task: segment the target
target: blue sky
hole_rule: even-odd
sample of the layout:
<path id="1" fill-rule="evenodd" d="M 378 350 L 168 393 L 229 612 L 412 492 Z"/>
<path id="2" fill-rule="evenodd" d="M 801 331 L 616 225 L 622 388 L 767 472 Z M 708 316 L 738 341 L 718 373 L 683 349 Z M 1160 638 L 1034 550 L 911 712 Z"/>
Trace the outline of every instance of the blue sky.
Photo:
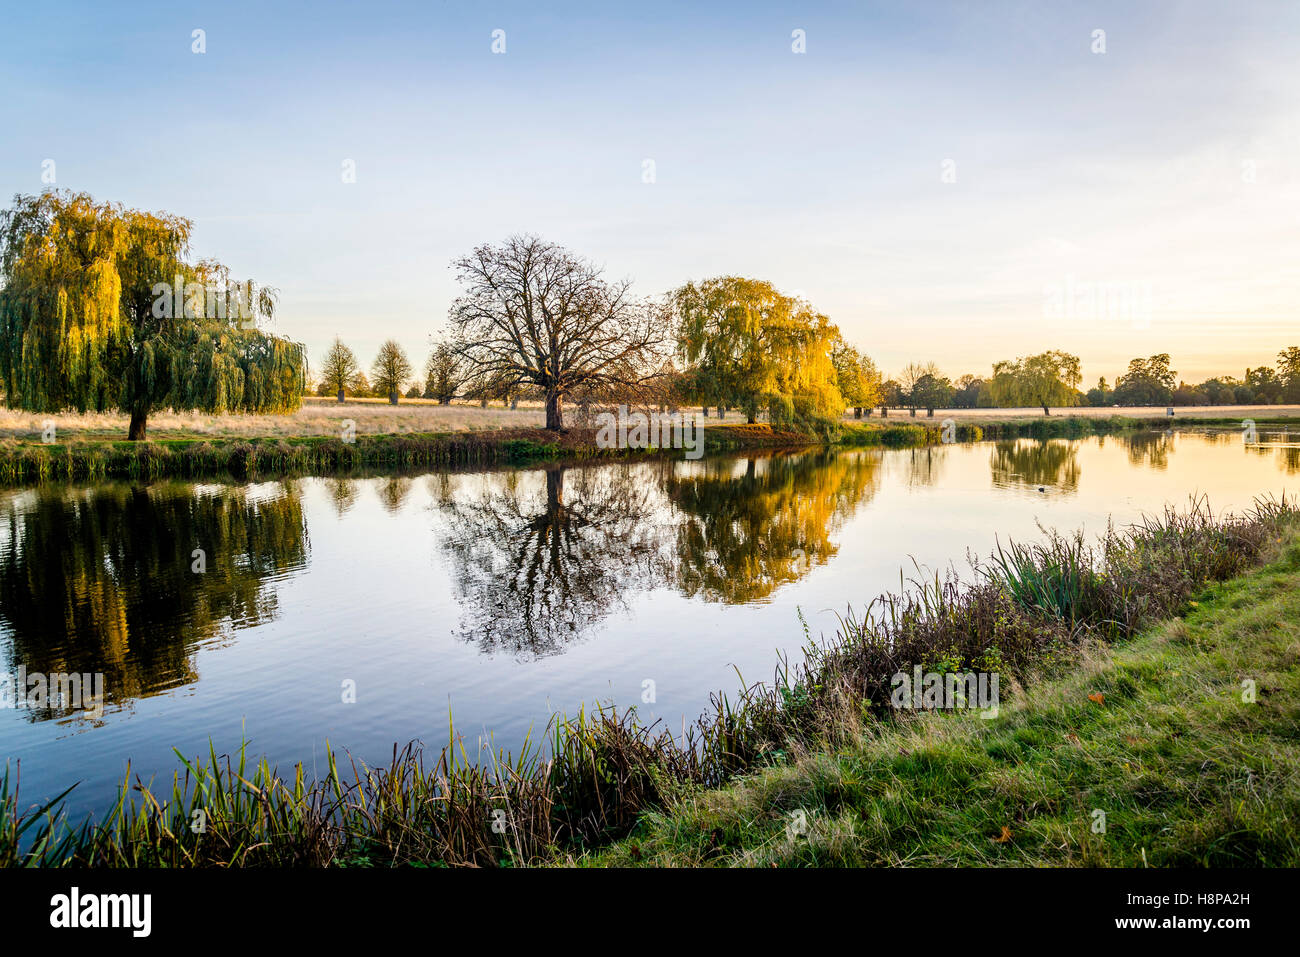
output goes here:
<path id="1" fill-rule="evenodd" d="M 337 333 L 368 363 L 382 339 L 396 336 L 420 365 L 456 291 L 449 262 L 475 245 L 526 230 L 569 246 L 653 296 L 685 281 L 728 272 L 760 277 L 808 298 L 891 373 L 909 361 L 935 359 L 948 374 L 986 373 L 992 360 L 1058 347 L 1081 355 L 1087 384 L 1120 371 L 1130 357 L 1166 351 L 1189 380 L 1271 361 L 1279 347 L 1300 343 L 1300 4 L 1206 3 L 470 4 L 434 3 L 8 3 L 0 14 L 0 194 L 42 190 L 42 162 L 53 159 L 57 186 L 194 219 L 196 252 L 282 291 L 278 330 L 307 343 L 314 362 Z M 1052 311 L 1054 292 L 1105 287 L 1118 311 Z M 192 53 L 192 30 L 205 30 L 206 53 Z M 806 54 L 791 52 L 793 30 L 805 31 Z M 491 52 L 495 29 L 505 30 L 506 53 Z M 355 161 L 356 183 L 342 183 L 343 161 Z M 1105 53 L 1092 52 L 1096 29 L 1105 30 Z M 643 182 L 643 161 L 654 160 L 655 182 Z"/>

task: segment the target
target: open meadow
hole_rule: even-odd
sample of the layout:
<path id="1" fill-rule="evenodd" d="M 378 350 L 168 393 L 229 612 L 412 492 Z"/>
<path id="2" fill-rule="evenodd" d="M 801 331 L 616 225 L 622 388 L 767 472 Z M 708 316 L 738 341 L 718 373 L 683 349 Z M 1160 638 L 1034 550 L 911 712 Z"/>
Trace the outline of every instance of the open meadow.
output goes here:
<path id="1" fill-rule="evenodd" d="M 348 420 L 354 421 L 357 435 L 392 435 L 543 428 L 546 414 L 540 403 L 521 403 L 515 410 L 495 402 L 485 408 L 476 403 L 439 404 L 425 399 L 404 399 L 396 407 L 381 399 L 348 399 L 345 403 L 309 396 L 298 410 L 286 415 L 241 413 L 217 414 L 168 410 L 155 413 L 148 422 L 150 439 L 235 439 L 339 436 Z M 0 441 L 40 442 L 48 423 L 54 422 L 54 441 L 120 440 L 126 437 L 129 417 L 118 413 L 34 413 L 0 408 Z M 936 409 L 932 418 L 922 409 L 913 417 L 907 409 L 891 409 L 886 420 L 877 412 L 859 421 L 848 411 L 842 421 L 882 424 L 948 419 L 981 426 L 1035 422 L 1044 418 L 1040 408 L 983 408 L 975 409 Z M 1173 420 L 1222 420 L 1225 425 L 1255 419 L 1260 421 L 1300 418 L 1298 405 L 1176 407 Z M 1052 417 L 1112 418 L 1165 418 L 1167 407 L 1075 407 L 1054 409 Z M 745 423 L 745 415 L 733 409 L 721 420 L 714 408 L 707 419 L 696 407 L 697 421 L 705 425 Z M 572 425 L 573 409 L 566 409 L 566 424 Z"/>

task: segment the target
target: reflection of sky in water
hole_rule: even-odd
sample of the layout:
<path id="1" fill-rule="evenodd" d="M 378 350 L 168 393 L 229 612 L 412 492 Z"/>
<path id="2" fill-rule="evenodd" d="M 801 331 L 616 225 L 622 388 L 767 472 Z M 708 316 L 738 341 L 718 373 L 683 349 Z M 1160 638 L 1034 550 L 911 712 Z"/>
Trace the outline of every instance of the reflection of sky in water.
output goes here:
<path id="1" fill-rule="evenodd" d="M 834 630 L 836 613 L 892 588 L 920 566 L 966 568 L 966 551 L 986 555 L 995 540 L 1038 536 L 1038 524 L 1100 533 L 1111 516 L 1119 523 L 1204 493 L 1216 510 L 1248 508 L 1254 495 L 1297 491 L 1300 448 L 1244 447 L 1237 432 L 996 443 L 890 451 L 642 463 L 563 470 L 300 480 L 238 488 L 169 484 L 12 492 L 0 499 L 0 667 L 106 671 L 110 708 L 97 724 L 72 715 L 41 721 L 22 711 L 0 711 L 0 755 L 22 759 L 24 803 L 51 795 L 76 779 L 82 808 L 108 800 L 130 756 L 134 773 L 172 772 L 174 745 L 189 754 L 234 748 L 243 736 L 276 763 L 319 762 L 325 739 L 371 762 L 385 759 L 395 740 L 444 741 L 449 707 L 470 741 L 487 729 L 507 748 L 559 710 L 610 698 L 675 727 L 707 706 L 710 691 L 770 677 L 780 651 L 801 646 L 800 609 L 815 632 Z M 208 572 L 200 578 L 188 571 L 193 547 L 207 548 Z M 356 681 L 357 704 L 342 704 L 341 684 Z M 657 702 L 640 703 L 644 679 L 655 680 Z M 1294 442 L 1295 437 L 1261 432 L 1261 442 Z"/>

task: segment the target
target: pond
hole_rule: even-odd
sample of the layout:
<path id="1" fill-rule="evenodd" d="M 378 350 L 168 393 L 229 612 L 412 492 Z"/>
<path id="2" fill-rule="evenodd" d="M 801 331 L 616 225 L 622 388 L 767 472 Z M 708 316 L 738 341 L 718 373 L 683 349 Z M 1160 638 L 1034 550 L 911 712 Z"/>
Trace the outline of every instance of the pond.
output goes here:
<path id="1" fill-rule="evenodd" d="M 1262 433 L 1256 446 L 1227 431 L 1151 433 L 1073 440 L 988 442 L 905 450 L 815 451 L 526 470 L 290 480 L 253 484 L 117 483 L 13 489 L 0 493 L 0 675 L 102 674 L 103 701 L 0 709 L 0 759 L 21 762 L 21 804 L 43 801 L 78 781 L 67 807 L 77 815 L 111 806 L 125 770 L 164 785 L 177 765 L 173 747 L 189 756 L 237 749 L 241 741 L 285 770 L 298 760 L 320 769 L 326 742 L 372 764 L 390 758 L 394 744 L 420 738 L 436 749 L 447 741 L 449 712 L 472 754 L 481 735 L 511 750 L 556 712 L 611 701 L 676 730 L 708 706 L 710 693 L 770 678 L 781 652 L 797 653 L 805 640 L 800 614 L 814 635 L 835 632 L 836 616 L 927 568 L 969 572 L 968 555 L 986 556 L 996 540 L 1039 538 L 1041 526 L 1095 532 L 1204 493 L 1216 511 L 1246 509 L 1256 496 L 1300 489 L 1300 446 L 1295 435 Z"/>

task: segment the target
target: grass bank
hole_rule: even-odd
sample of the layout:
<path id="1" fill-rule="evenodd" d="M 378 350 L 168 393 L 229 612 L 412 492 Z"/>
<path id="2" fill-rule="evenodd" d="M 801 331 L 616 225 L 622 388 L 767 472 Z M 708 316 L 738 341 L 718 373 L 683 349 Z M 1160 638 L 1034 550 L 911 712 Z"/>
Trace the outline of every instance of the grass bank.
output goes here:
<path id="1" fill-rule="evenodd" d="M 604 449 L 597 446 L 595 429 L 568 429 L 558 434 L 541 429 L 499 429 L 494 431 L 357 435 L 349 442 L 335 436 L 268 438 L 161 439 L 138 442 L 84 440 L 62 443 L 0 441 L 0 482 L 12 484 L 45 480 L 145 479 L 228 475 L 241 478 L 270 477 L 307 473 L 332 474 L 364 469 L 424 467 L 466 467 L 572 462 L 596 459 L 667 454 L 664 450 Z M 703 429 L 705 452 L 755 448 L 807 446 L 817 441 L 803 433 L 775 430 L 766 425 L 720 425 Z"/>
<path id="2" fill-rule="evenodd" d="M 1048 866 L 1175 867 L 1298 866 L 1300 860 L 1300 628 L 1300 540 L 1290 531 L 1267 566 L 1200 590 L 1183 617 L 1164 622 L 1116 648 L 1090 642 L 1070 658 L 1066 675 L 1022 687 L 991 721 L 971 711 L 929 712 L 904 721 L 868 723 L 836 748 L 797 751 L 789 760 L 716 790 L 687 790 L 644 818 L 629 838 L 578 860 L 587 866 Z"/>
<path id="3" fill-rule="evenodd" d="M 13 484 L 52 480 L 194 478 L 230 475 L 239 478 L 271 478 L 297 474 L 334 474 L 366 469 L 484 467 L 682 454 L 680 450 L 598 448 L 595 429 L 570 428 L 558 434 L 538 428 L 500 428 L 484 431 L 361 433 L 348 442 L 336 435 L 170 438 L 133 442 L 81 437 L 47 444 L 35 439 L 0 439 L 0 483 Z M 1055 416 L 982 423 L 937 419 L 845 423 L 820 436 L 763 424 L 706 424 L 702 430 L 705 453 L 819 446 L 902 448 L 987 439 L 1034 438 L 1069 438 L 1168 428 L 1171 420 L 1113 416 Z M 1300 419 L 1256 419 L 1257 429 L 1300 425 Z M 1227 420 L 1180 418 L 1178 426 L 1226 426 Z"/>
<path id="4" fill-rule="evenodd" d="M 809 640 L 799 665 L 778 665 L 773 681 L 724 695 L 680 737 L 609 707 L 558 720 L 512 754 L 486 741 L 473 750 L 449 727 L 448 745 L 435 754 L 410 745 L 381 767 L 367 768 L 330 752 L 325 776 L 313 782 L 302 765 L 284 774 L 265 764 L 247 766 L 243 754 L 183 757 L 169 790 L 125 777 L 117 806 L 98 821 L 67 822 L 58 807 L 24 808 L 7 776 L 0 784 L 0 865 L 215 866 L 511 865 L 545 863 L 842 863 L 1125 862 L 1145 852 L 1148 861 L 1297 861 L 1285 821 L 1296 811 L 1296 583 L 1300 576 L 1295 505 L 1269 500 L 1240 516 L 1214 517 L 1203 501 L 1087 543 L 1079 534 L 998 550 L 969 583 L 939 578 L 872 601 L 828 640 Z M 1008 686 L 1031 689 L 993 723 L 956 717 L 898 718 L 890 703 L 891 676 L 914 666 L 938 672 L 992 671 Z M 1253 675 L 1260 691 L 1252 711 L 1234 703 L 1229 692 Z M 1108 815 L 1107 841 L 1093 840 L 1087 824 L 1098 807 Z M 787 840 L 790 812 L 803 810 L 808 830 Z M 1145 630 L 1190 611 L 1187 621 Z"/>

